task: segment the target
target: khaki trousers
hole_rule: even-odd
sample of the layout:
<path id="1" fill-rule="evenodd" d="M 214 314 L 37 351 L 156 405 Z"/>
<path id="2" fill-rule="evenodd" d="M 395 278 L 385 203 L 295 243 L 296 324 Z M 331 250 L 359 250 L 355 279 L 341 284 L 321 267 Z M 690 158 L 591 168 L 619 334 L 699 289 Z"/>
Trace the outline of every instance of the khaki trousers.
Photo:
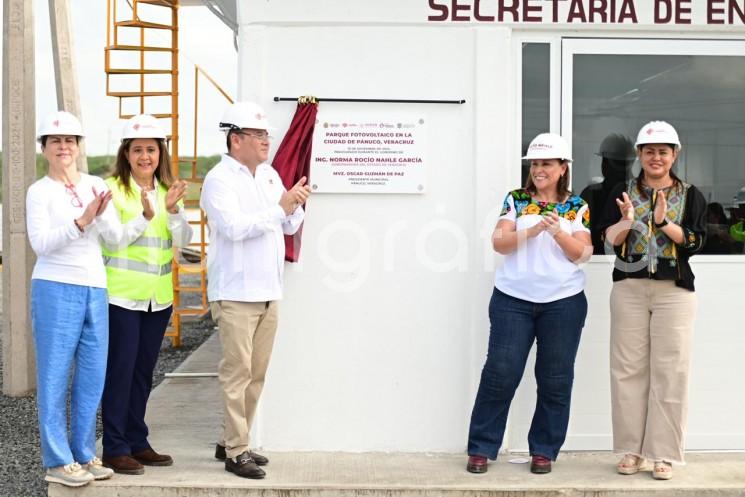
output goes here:
<path id="1" fill-rule="evenodd" d="M 212 318 L 217 322 L 223 351 L 223 357 L 218 366 L 218 378 L 222 388 L 224 415 L 223 435 L 221 443 L 225 445 L 227 456 L 232 458 L 249 449 L 249 435 L 259 398 L 263 387 L 276 333 L 277 325 L 278 306 L 276 301 L 262 302 L 217 301 L 211 303 Z"/>
<path id="2" fill-rule="evenodd" d="M 688 403 L 688 387 L 692 336 L 697 304 L 696 293 L 675 286 L 674 282 L 645 279 L 626 279 L 614 283 L 611 295 L 611 336 L 610 359 L 613 436 L 615 452 L 632 454 L 653 460 L 663 460 L 682 464 L 684 460 L 684 440 Z"/>

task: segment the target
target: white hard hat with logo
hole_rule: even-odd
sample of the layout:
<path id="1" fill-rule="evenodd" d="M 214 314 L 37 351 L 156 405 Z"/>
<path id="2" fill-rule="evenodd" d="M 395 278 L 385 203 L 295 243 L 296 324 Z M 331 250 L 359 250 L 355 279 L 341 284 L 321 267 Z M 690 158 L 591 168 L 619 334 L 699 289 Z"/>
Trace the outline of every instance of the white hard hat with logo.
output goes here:
<path id="1" fill-rule="evenodd" d="M 255 103 L 245 101 L 231 104 L 225 111 L 219 125 L 220 129 L 224 131 L 237 130 L 248 128 L 252 129 L 271 130 L 276 129 L 270 126 L 266 115 L 263 109 Z"/>
<path id="2" fill-rule="evenodd" d="M 81 124 L 77 117 L 70 113 L 65 111 L 56 111 L 49 114 L 42 120 L 38 129 L 37 137 L 37 141 L 41 142 L 42 137 L 52 135 L 68 135 L 77 136 L 82 138 L 84 136 Z"/>
<path id="3" fill-rule="evenodd" d="M 143 138 L 162 139 L 166 139 L 166 134 L 158 119 L 151 115 L 147 114 L 140 114 L 132 117 L 125 123 L 122 136 L 122 140 L 129 139 Z"/>
<path id="4" fill-rule="evenodd" d="M 524 160 L 545 159 L 556 159 L 572 161 L 571 155 L 568 143 L 560 135 L 552 133 L 543 133 L 538 135 L 531 141 L 526 154 L 523 158 Z"/>
<path id="5" fill-rule="evenodd" d="M 643 126 L 639 131 L 635 146 L 638 148 L 639 146 L 647 144 L 669 144 L 674 145 L 680 148 L 681 144 L 677 133 L 673 126 L 664 121 L 651 121 Z"/>

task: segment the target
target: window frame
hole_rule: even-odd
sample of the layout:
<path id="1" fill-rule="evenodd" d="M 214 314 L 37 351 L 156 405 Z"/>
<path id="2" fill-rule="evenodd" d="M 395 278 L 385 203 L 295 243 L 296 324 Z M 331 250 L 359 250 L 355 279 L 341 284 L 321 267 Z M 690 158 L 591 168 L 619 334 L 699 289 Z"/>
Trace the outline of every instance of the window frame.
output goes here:
<path id="1" fill-rule="evenodd" d="M 715 40 L 707 38 L 663 38 L 641 37 L 616 38 L 583 36 L 583 37 L 561 37 L 560 74 L 560 100 L 558 104 L 560 117 L 560 133 L 571 145 L 573 141 L 573 55 L 639 55 L 730 56 L 745 57 L 745 40 L 736 38 L 720 39 Z M 732 262 L 745 263 L 745 254 L 697 254 L 691 264 Z M 599 262 L 614 259 L 610 255 L 593 255 L 590 262 Z M 555 102 L 551 101 L 552 113 Z"/>

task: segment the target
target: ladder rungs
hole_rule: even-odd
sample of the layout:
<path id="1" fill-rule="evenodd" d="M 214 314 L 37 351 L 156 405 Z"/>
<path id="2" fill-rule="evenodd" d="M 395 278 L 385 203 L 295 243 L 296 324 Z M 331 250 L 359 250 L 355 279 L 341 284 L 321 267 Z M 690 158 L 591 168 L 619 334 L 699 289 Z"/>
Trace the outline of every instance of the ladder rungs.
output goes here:
<path id="1" fill-rule="evenodd" d="M 171 118 L 174 116 L 171 114 L 167 114 L 163 113 L 165 114 L 151 114 L 153 117 L 166 119 L 164 118 Z M 135 116 L 135 114 L 120 114 L 119 117 L 121 119 L 129 119 Z"/>
<path id="2" fill-rule="evenodd" d="M 203 288 L 199 287 L 198 287 L 176 286 L 175 288 L 174 286 L 174 290 L 182 292 L 201 292 Z"/>
<path id="3" fill-rule="evenodd" d="M 115 23 L 115 26 L 120 27 L 134 27 L 138 28 L 155 29 L 172 30 L 175 28 L 171 25 L 156 23 L 132 20 L 126 21 L 119 21 Z"/>
<path id="4" fill-rule="evenodd" d="M 179 269 L 177 270 L 181 273 L 188 274 L 198 274 L 203 272 L 206 268 L 202 269 L 200 264 L 191 264 L 197 268 L 190 268 L 189 265 L 185 264 L 179 264 Z"/>
<path id="5" fill-rule="evenodd" d="M 149 97 L 168 96 L 172 96 L 172 92 L 108 92 L 107 95 L 117 97 L 127 98 L 132 97 Z"/>
<path id="6" fill-rule="evenodd" d="M 179 309 L 174 309 L 174 313 L 181 315 L 200 315 L 205 314 L 210 310 L 205 308 L 177 308 Z"/>
<path id="7" fill-rule="evenodd" d="M 136 3 L 140 3 L 156 5 L 164 6 L 169 7 L 173 7 L 175 3 L 171 0 L 136 0 Z"/>
<path id="8" fill-rule="evenodd" d="M 105 47 L 105 51 L 123 50 L 121 51 L 150 51 L 167 52 L 171 52 L 175 50 L 173 48 L 163 47 L 148 46 L 128 45 L 113 45 L 111 46 Z"/>
<path id="9" fill-rule="evenodd" d="M 174 70 L 166 69 L 109 69 L 106 73 L 113 74 L 171 74 L 175 72 Z"/>

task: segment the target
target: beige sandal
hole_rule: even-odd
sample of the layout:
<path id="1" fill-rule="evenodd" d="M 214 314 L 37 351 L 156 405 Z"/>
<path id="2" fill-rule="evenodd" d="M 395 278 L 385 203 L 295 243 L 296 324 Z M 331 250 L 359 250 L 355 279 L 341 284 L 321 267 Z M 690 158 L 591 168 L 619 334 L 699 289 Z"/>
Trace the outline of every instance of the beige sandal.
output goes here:
<path id="1" fill-rule="evenodd" d="M 663 461 L 655 461 L 652 475 L 654 479 L 661 480 L 668 480 L 672 478 L 672 466 L 669 462 Z"/>
<path id="2" fill-rule="evenodd" d="M 644 462 L 644 458 L 631 454 L 626 454 L 617 465 L 617 473 L 624 475 L 631 475 L 635 474 L 639 471 L 641 467 Z"/>

